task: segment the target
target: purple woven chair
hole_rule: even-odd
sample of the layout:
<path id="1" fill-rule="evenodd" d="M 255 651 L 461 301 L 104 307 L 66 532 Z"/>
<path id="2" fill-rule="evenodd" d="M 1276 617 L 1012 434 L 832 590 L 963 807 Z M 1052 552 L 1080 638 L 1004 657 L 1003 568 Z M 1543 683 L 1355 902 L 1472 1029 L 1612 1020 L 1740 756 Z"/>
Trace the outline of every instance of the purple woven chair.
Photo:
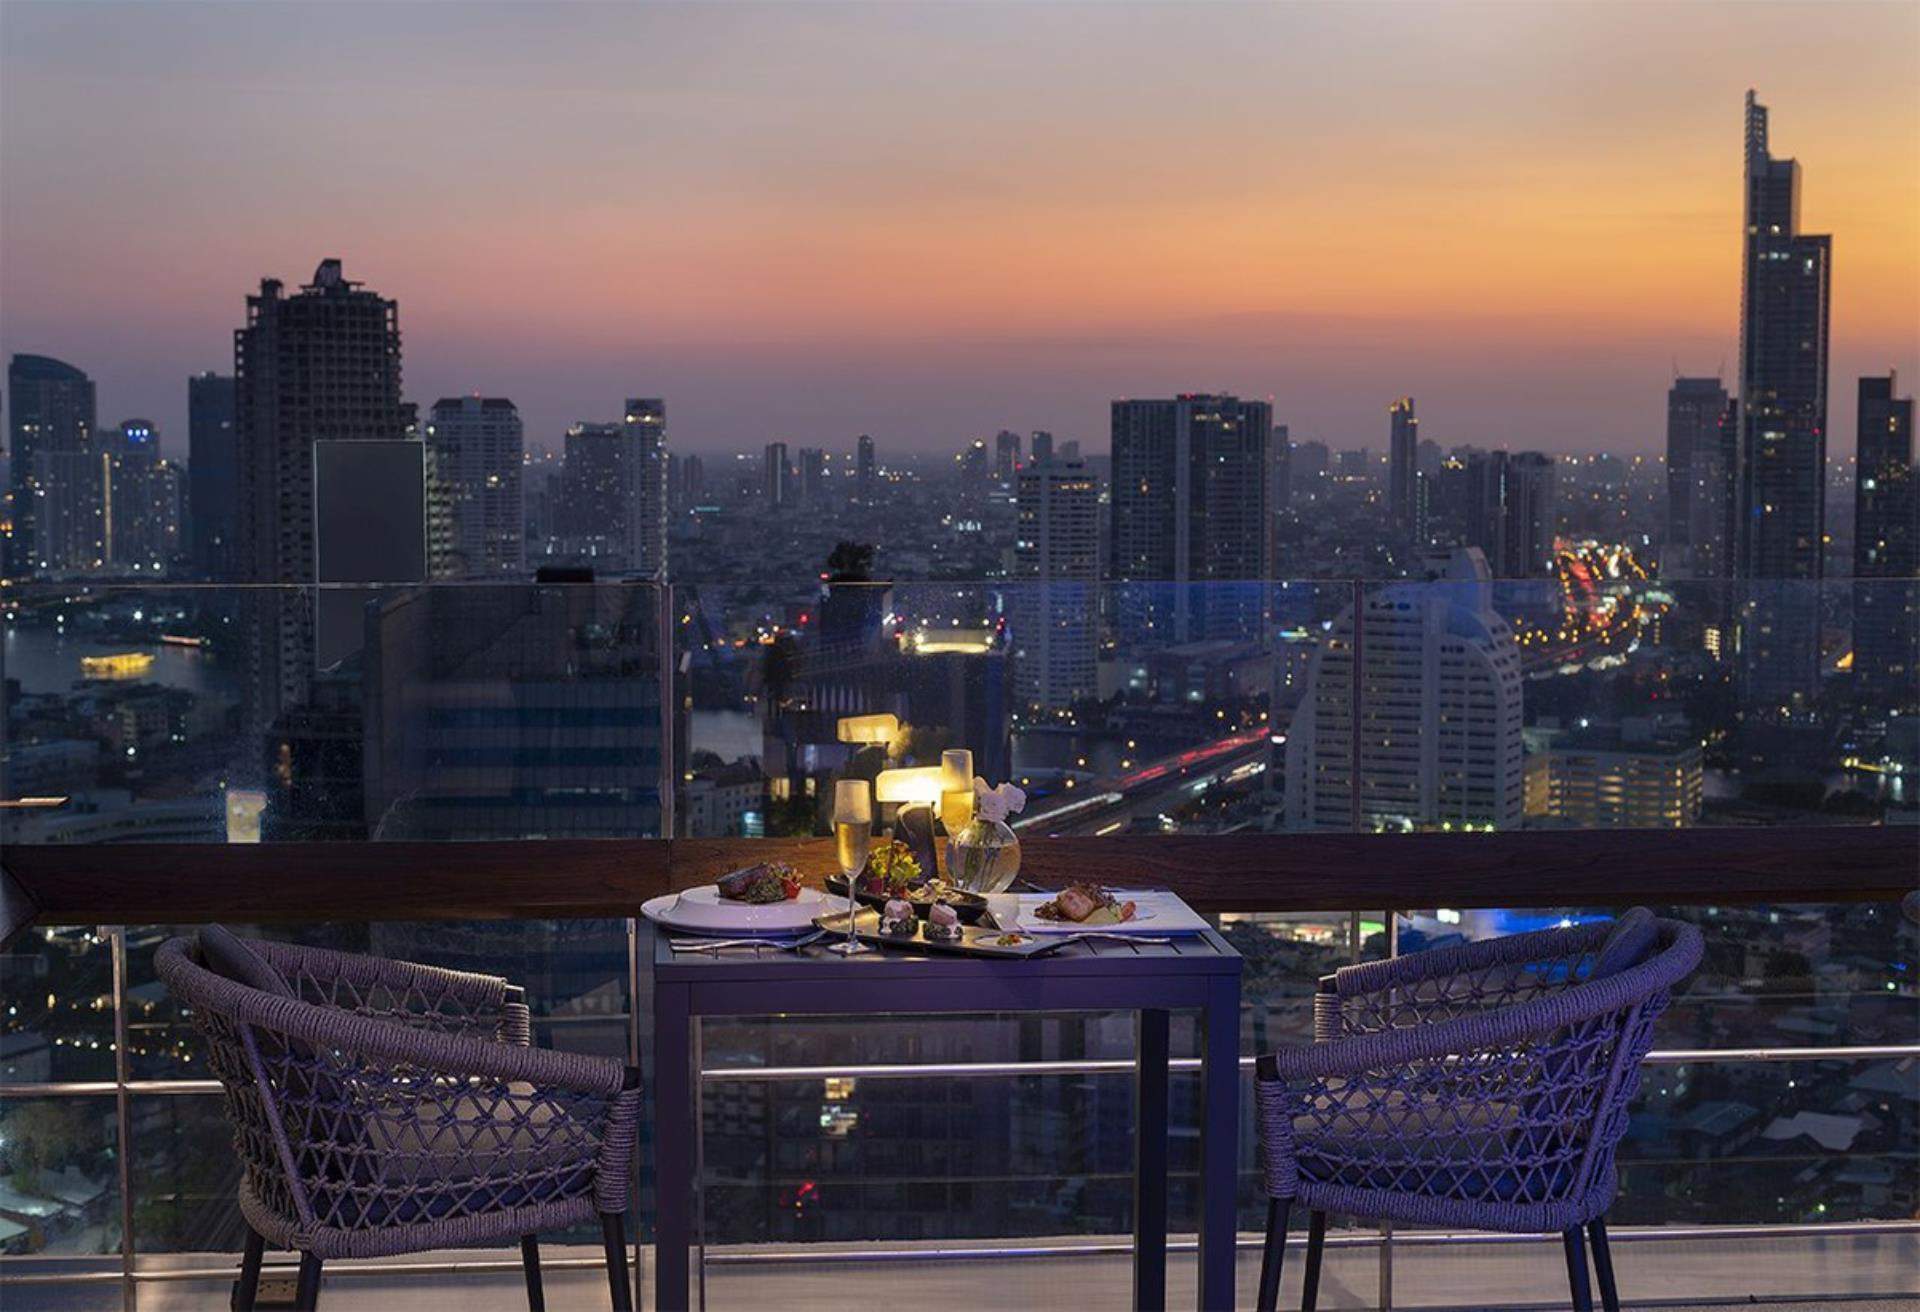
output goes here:
<path id="1" fill-rule="evenodd" d="M 1584 1233 L 1590 1236 L 1605 1309 L 1619 1308 L 1604 1221 L 1616 1189 L 1615 1157 L 1657 1017 L 1702 956 L 1698 930 L 1636 908 L 1614 922 L 1523 934 L 1350 967 L 1322 981 L 1315 1012 L 1315 1042 L 1264 1054 L 1257 1063 L 1257 1108 L 1269 1211 L 1258 1303 L 1261 1312 L 1276 1308 L 1290 1211 L 1297 1201 L 1311 1211 L 1303 1309 L 1315 1309 L 1328 1214 L 1509 1232 L 1562 1234 L 1575 1308 L 1592 1309 Z"/>
<path id="2" fill-rule="evenodd" d="M 639 1072 L 607 1058 L 534 1049 L 523 994 L 500 978 L 325 950 L 239 939 L 212 925 L 194 940 L 170 939 L 156 954 L 157 973 L 207 1042 L 211 1067 L 222 1083 L 242 1172 L 238 1201 L 249 1232 L 233 1306 L 247 1312 L 254 1306 L 266 1242 L 300 1252 L 297 1308 L 315 1308 L 322 1262 L 520 1240 L 530 1308 L 543 1312 L 537 1233 L 600 1222 L 613 1307 L 631 1312 L 625 1224 L 640 1115 Z"/>

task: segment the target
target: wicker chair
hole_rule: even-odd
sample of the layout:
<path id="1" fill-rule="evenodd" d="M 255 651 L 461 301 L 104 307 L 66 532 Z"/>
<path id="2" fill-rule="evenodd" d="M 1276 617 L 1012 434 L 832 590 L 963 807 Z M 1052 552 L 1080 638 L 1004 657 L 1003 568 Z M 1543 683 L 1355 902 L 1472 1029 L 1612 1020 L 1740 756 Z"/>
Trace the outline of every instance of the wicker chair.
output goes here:
<path id="1" fill-rule="evenodd" d="M 1311 1211 L 1303 1308 L 1315 1309 L 1328 1212 L 1408 1223 L 1562 1235 L 1573 1303 L 1582 1312 L 1592 1308 L 1583 1227 L 1591 1241 L 1604 1307 L 1619 1308 L 1604 1222 L 1617 1186 L 1614 1159 L 1657 1017 L 1702 956 L 1698 930 L 1636 909 L 1615 922 L 1524 934 L 1345 968 L 1322 983 L 1315 1010 L 1315 1042 L 1263 1055 L 1257 1063 L 1257 1104 L 1269 1215 L 1257 1306 L 1264 1312 L 1276 1307 L 1290 1211 L 1297 1201 Z"/>
<path id="2" fill-rule="evenodd" d="M 631 1312 L 625 1224 L 640 1115 L 639 1072 L 608 1058 L 534 1049 L 522 993 L 499 978 L 324 950 L 238 939 L 212 926 L 195 941 L 171 939 L 156 954 L 157 972 L 206 1040 L 213 1072 L 221 1080 L 243 1170 L 238 1202 L 249 1231 L 234 1307 L 253 1308 L 267 1241 L 301 1253 L 297 1307 L 315 1308 L 322 1262 L 520 1239 L 530 1308 L 544 1308 L 536 1235 L 541 1231 L 600 1221 L 613 1307 Z"/>

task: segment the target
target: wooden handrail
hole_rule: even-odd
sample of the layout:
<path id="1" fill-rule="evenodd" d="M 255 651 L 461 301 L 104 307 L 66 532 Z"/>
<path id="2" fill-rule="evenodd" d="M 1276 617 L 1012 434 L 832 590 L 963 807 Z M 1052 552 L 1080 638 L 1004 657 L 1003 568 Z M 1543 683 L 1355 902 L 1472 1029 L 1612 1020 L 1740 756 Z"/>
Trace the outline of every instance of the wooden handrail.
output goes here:
<path id="1" fill-rule="evenodd" d="M 1897 901 L 1920 882 L 1920 827 L 1832 827 L 1539 831 L 1465 835 L 1258 834 L 1024 839 L 1023 874 L 1045 887 L 1090 876 L 1118 886 L 1169 886 L 1202 911 L 1376 911 L 1430 907 L 1536 907 Z M 596 917 L 633 915 L 649 897 L 710 881 L 719 873 L 757 860 L 788 859 L 815 883 L 834 868 L 830 839 L 689 839 L 669 840 L 540 840 L 480 843 L 297 843 L 250 845 L 15 845 L 0 850 L 0 861 L 37 921 L 46 924 L 159 924 Z"/>

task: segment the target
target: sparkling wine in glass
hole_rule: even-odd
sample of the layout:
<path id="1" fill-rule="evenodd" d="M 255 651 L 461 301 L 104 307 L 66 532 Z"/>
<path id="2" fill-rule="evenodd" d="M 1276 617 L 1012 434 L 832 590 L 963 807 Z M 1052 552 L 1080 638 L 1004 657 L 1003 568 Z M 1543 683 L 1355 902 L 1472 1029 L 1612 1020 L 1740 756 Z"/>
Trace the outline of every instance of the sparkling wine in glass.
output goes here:
<path id="1" fill-rule="evenodd" d="M 853 955 L 873 950 L 857 940 L 855 922 L 859 906 L 856 896 L 857 880 L 866 863 L 870 844 L 872 825 L 872 808 L 870 786 L 865 779 L 844 779 L 836 782 L 833 819 L 838 865 L 847 882 L 847 936 L 844 942 L 832 944 L 831 950 L 844 955 Z"/>

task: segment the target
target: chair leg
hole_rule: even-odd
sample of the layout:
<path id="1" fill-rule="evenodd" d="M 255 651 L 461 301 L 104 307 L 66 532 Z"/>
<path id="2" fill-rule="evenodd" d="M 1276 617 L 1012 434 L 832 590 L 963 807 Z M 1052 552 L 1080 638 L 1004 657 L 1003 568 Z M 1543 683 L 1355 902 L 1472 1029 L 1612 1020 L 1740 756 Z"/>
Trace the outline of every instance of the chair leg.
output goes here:
<path id="1" fill-rule="evenodd" d="M 1317 1296 L 1322 1264 L 1327 1224 L 1326 1212 L 1314 1209 L 1310 1214 L 1309 1238 L 1304 1279 L 1304 1288 L 1302 1304 L 1303 1312 L 1315 1312 L 1317 1305 Z"/>
<path id="2" fill-rule="evenodd" d="M 1604 1312 L 1620 1312 L 1620 1303 L 1610 1253 L 1605 1221 L 1603 1216 L 1590 1222 L 1588 1228 L 1594 1265 L 1597 1275 Z"/>
<path id="3" fill-rule="evenodd" d="M 1575 1226 L 1563 1231 L 1563 1241 L 1569 1278 L 1572 1303 L 1575 1312 L 1593 1312 L 1585 1245 L 1581 1227 Z"/>
<path id="4" fill-rule="evenodd" d="M 1257 1312 L 1276 1312 L 1292 1199 L 1270 1199 L 1257 1302 Z"/>
<path id="5" fill-rule="evenodd" d="M 316 1312 L 320 1285 L 322 1260 L 312 1254 L 301 1252 L 295 1303 L 296 1312 Z"/>
<path id="6" fill-rule="evenodd" d="M 541 1276 L 538 1237 L 530 1234 L 521 1238 L 521 1253 L 527 1293 L 529 1312 L 545 1312 L 544 1296 Z"/>
<path id="7" fill-rule="evenodd" d="M 264 1238 L 249 1225 L 241 1262 L 240 1273 L 233 1290 L 231 1301 L 232 1312 L 254 1312 L 264 1253 Z"/>
<path id="8" fill-rule="evenodd" d="M 603 1239 L 613 1312 L 633 1312 L 632 1288 L 629 1278 L 624 1221 L 625 1213 L 602 1213 Z"/>

